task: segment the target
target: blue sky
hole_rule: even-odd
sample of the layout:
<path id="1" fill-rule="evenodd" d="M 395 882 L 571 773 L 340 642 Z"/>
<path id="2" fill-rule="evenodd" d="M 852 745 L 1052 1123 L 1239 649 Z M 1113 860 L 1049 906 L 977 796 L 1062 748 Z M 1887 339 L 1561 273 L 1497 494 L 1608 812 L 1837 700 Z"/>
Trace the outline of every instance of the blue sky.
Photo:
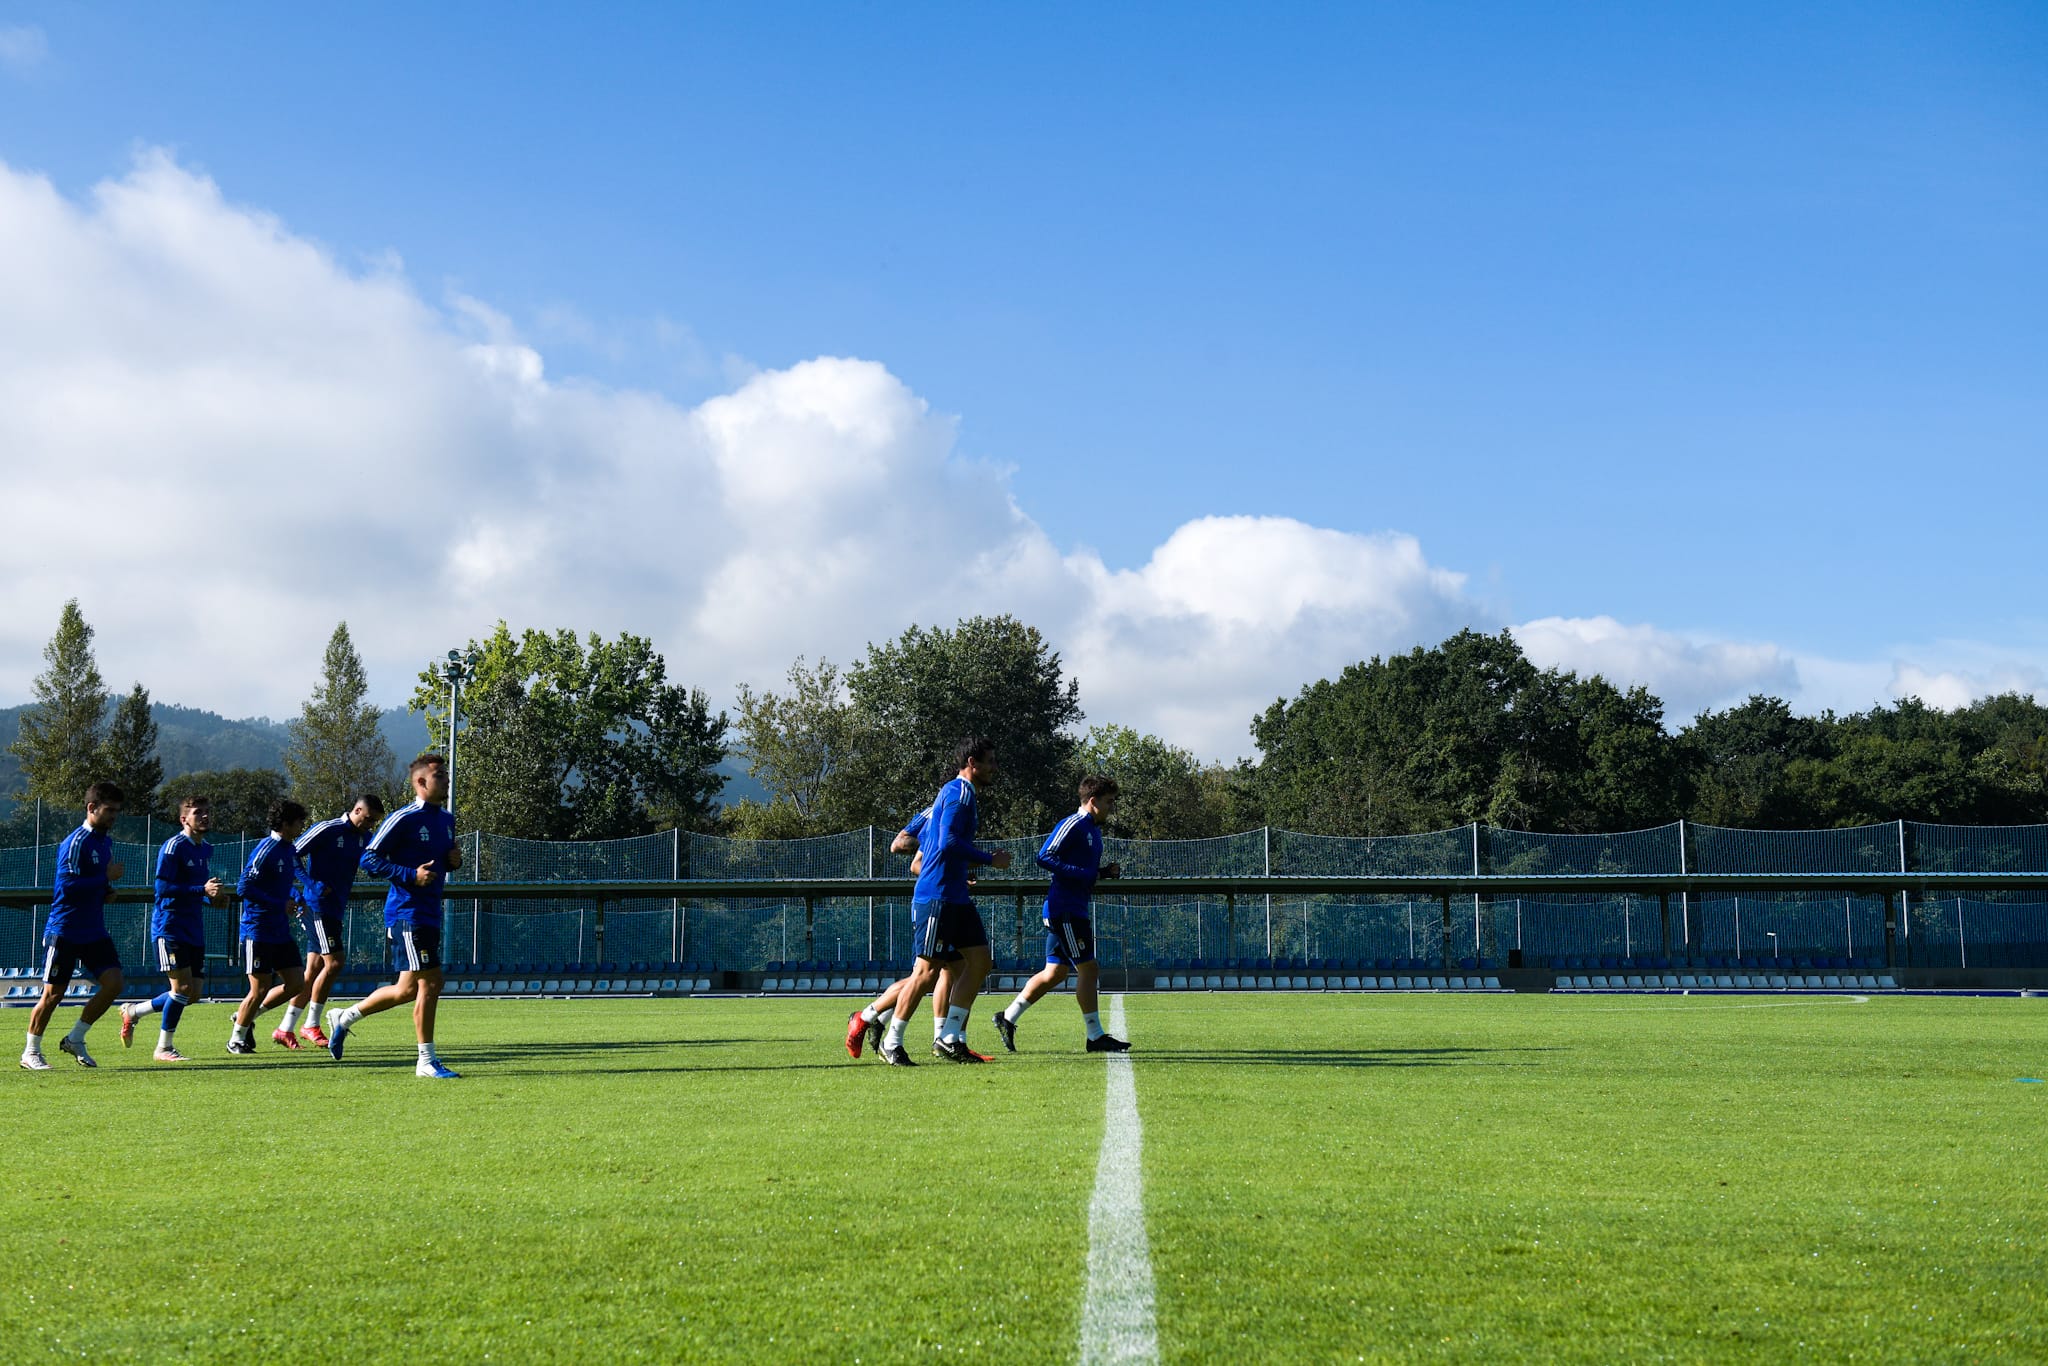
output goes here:
<path id="1" fill-rule="evenodd" d="M 4 7 L 0 27 L 40 36 L 0 72 L 0 160 L 79 202 L 150 147 L 359 272 L 393 252 L 422 300 L 480 299 L 545 360 L 549 378 L 656 391 L 685 408 L 816 356 L 865 357 L 958 424 L 956 456 L 1009 468 L 1007 488 L 1060 548 L 1093 547 L 1109 570 L 1134 569 L 1191 519 L 1247 514 L 1413 537 L 1490 621 L 1600 617 L 1841 661 L 1883 661 L 1911 646 L 1919 668 L 2028 679 L 2048 654 L 2038 554 L 2048 389 L 2048 7 L 2014 6 L 1078 6 L 412 7 Z"/>

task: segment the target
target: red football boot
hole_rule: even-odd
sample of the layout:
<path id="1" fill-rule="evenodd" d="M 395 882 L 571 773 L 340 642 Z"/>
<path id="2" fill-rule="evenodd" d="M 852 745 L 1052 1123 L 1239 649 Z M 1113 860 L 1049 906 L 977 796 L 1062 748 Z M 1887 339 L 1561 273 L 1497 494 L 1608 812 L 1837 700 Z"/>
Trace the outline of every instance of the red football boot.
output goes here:
<path id="1" fill-rule="evenodd" d="M 323 1049 L 328 1047 L 329 1043 L 328 1037 L 317 1023 L 308 1026 L 301 1031 L 301 1036 L 306 1042 Z"/>
<path id="2" fill-rule="evenodd" d="M 860 1012 L 856 1010 L 849 1017 L 845 1042 L 846 1049 L 850 1056 L 857 1060 L 862 1056 L 868 1025 L 862 1020 Z"/>
<path id="3" fill-rule="evenodd" d="M 281 1028 L 274 1031 L 271 1037 L 274 1043 L 289 1050 L 298 1050 L 301 1046 L 300 1042 L 296 1035 Z"/>

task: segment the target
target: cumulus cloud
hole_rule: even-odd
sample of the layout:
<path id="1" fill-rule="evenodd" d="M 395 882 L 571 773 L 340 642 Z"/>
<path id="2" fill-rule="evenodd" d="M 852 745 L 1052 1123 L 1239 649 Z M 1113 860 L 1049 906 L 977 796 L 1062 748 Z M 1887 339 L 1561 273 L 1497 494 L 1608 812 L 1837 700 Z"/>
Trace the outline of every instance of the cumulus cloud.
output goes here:
<path id="1" fill-rule="evenodd" d="M 0 66 L 19 72 L 26 72 L 40 65 L 48 56 L 47 39 L 42 29 L 34 25 L 0 25 Z"/>
<path id="2" fill-rule="evenodd" d="M 1080 679 L 1091 715 L 1152 728 L 1207 755 L 1244 753 L 1248 717 L 1275 696 L 1364 655 L 1436 638 L 1472 617 L 1460 576 L 1430 564 L 1412 536 L 1350 534 L 1277 518 L 1215 517 L 1182 526 L 1139 569 L 1112 569 L 1093 552 L 1063 548 L 1013 500 L 1005 472 L 958 456 L 954 424 L 876 362 L 830 357 L 741 377 L 699 405 L 557 378 L 509 320 L 477 299 L 426 303 L 390 257 L 358 270 L 158 152 L 78 202 L 39 177 L 0 167 L 0 443 L 15 519 L 0 552 L 12 606 L 0 625 L 0 695 L 23 696 L 62 599 L 81 597 L 111 679 L 143 678 L 163 698 L 287 715 L 310 687 L 320 644 L 336 619 L 349 619 L 381 693 L 395 701 L 423 660 L 496 620 L 651 634 L 681 676 L 723 698 L 738 681 L 773 683 L 797 653 L 851 659 L 870 641 L 976 612 L 1012 611 L 1044 629 Z"/>
<path id="3" fill-rule="evenodd" d="M 1271 701 L 1356 660 L 1500 623 L 1410 535 L 1333 530 L 1279 517 L 1204 517 L 1175 529 L 1138 568 L 1112 567 L 1091 550 L 1062 546 L 1014 499 L 1004 470 L 959 456 L 955 425 L 878 362 L 827 356 L 771 372 L 726 362 L 723 391 L 697 403 L 555 375 L 535 343 L 484 300 L 426 302 L 391 255 L 356 268 L 158 152 L 78 200 L 0 163 L 0 458 L 11 518 L 0 548 L 0 699 L 25 697 L 62 601 L 75 595 L 99 630 L 102 668 L 117 686 L 139 678 L 163 698 L 243 713 L 291 714 L 312 685 L 327 632 L 347 618 L 384 700 L 401 701 L 422 662 L 495 622 L 650 635 L 679 677 L 726 701 L 738 682 L 774 685 L 797 654 L 847 660 L 908 626 L 1009 611 L 1042 628 L 1079 679 L 1091 720 L 1135 724 L 1214 758 L 1249 752 L 1248 720 Z M 1668 700 L 1671 721 L 1757 690 L 1910 689 L 1943 703 L 2006 677 L 1793 659 L 1777 646 L 1697 639 L 1604 617 L 1547 617 L 1514 629 L 1535 660 L 1649 685 Z"/>
<path id="4" fill-rule="evenodd" d="M 1694 639 L 1647 624 L 1627 625 L 1609 616 L 1571 618 L 1545 617 L 1513 628 L 1516 639 L 1535 664 L 1588 674 L 1597 673 L 1622 686 L 1641 684 L 1664 700 L 1668 725 L 1678 726 L 1701 710 L 1726 705 L 1758 692 L 1790 697 L 1798 693 L 1800 681 L 1796 662 L 1775 644 Z"/>

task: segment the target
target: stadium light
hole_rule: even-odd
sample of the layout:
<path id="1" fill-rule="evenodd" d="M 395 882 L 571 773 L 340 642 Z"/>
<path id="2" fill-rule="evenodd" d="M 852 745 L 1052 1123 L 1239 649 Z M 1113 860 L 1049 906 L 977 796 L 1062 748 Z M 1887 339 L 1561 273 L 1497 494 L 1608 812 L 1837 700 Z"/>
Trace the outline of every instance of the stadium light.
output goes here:
<path id="1" fill-rule="evenodd" d="M 478 658 L 477 651 L 472 647 L 467 646 L 448 651 L 444 662 L 432 667 L 432 671 L 449 683 L 451 694 L 447 808 L 452 815 L 454 810 L 456 766 L 457 734 L 459 723 L 459 704 L 462 685 L 474 677 Z"/>

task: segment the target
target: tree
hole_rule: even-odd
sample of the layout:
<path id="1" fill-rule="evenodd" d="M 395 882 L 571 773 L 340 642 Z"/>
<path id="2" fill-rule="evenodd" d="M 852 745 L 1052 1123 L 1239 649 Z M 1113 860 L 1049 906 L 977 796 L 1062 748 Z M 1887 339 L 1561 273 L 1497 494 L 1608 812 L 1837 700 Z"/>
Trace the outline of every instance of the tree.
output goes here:
<path id="1" fill-rule="evenodd" d="M 1117 724 L 1092 728 L 1081 742 L 1077 757 L 1080 770 L 1106 775 L 1117 781 L 1121 794 L 1110 824 L 1111 833 L 1129 838 L 1172 840 L 1206 838 L 1231 832 L 1227 826 L 1230 809 L 1228 784 L 1217 776 L 1229 772 L 1219 767 L 1214 776 L 1189 752 L 1173 746 L 1158 737 Z"/>
<path id="2" fill-rule="evenodd" d="M 321 680 L 303 706 L 300 717 L 289 723 L 291 738 L 283 757 L 293 797 L 315 813 L 343 810 L 362 792 L 389 790 L 394 784 L 395 759 L 379 728 L 380 709 L 364 700 L 368 691 L 366 675 L 345 622 L 338 623 L 325 649 Z"/>
<path id="3" fill-rule="evenodd" d="M 715 823 L 715 799 L 726 779 L 717 771 L 728 721 L 722 713 L 713 717 L 703 693 L 667 683 L 664 661 L 647 640 L 625 633 L 609 643 L 593 633 L 583 642 L 571 631 L 512 633 L 503 621 L 481 645 L 475 679 L 465 688 L 455 793 L 462 827 L 533 839 L 608 839 L 669 828 L 710 829 Z M 426 712 L 437 741 L 446 746 L 449 720 L 446 684 L 423 670 L 410 707 Z"/>
<path id="4" fill-rule="evenodd" d="M 728 825 L 755 838 L 789 838 L 829 833 L 868 823 L 848 779 L 864 730 L 861 715 L 848 703 L 836 667 L 822 659 L 812 668 L 799 656 L 787 673 L 787 693 L 757 692 L 742 684 L 737 693 L 738 754 L 746 759 L 750 773 L 770 793 L 767 803 L 743 802 L 728 815 Z"/>
<path id="5" fill-rule="evenodd" d="M 20 718 L 18 738 L 10 750 L 20 761 L 27 785 L 19 800 L 44 803 L 65 810 L 81 809 L 86 788 L 99 777 L 108 693 L 91 649 L 94 632 L 83 617 L 75 598 L 64 604 L 56 631 L 43 652 L 48 668 L 34 680 L 35 708 Z"/>
<path id="6" fill-rule="evenodd" d="M 1824 759 L 1830 751 L 1829 734 L 1837 724 L 1831 712 L 1816 718 L 1795 716 L 1785 700 L 1754 694 L 1742 704 L 1716 712 L 1702 712 L 1680 736 L 1677 744 L 1693 790 L 1688 815 L 1700 823 L 1719 826 L 1796 828 L 1821 824 L 1790 783 L 1789 772 L 1793 764 Z"/>
<path id="7" fill-rule="evenodd" d="M 1072 807 L 1075 741 L 1069 729 L 1082 718 L 1077 684 L 1063 676 L 1061 662 L 1037 630 L 1009 616 L 964 619 L 953 630 L 912 627 L 892 643 L 869 646 L 866 658 L 845 675 L 855 723 L 873 742 L 858 745 L 842 773 L 848 786 L 851 823 L 895 827 L 927 802 L 949 776 L 957 743 L 970 734 L 985 735 L 996 744 L 997 775 L 979 801 L 983 830 L 997 838 L 1043 833 L 1057 814 Z"/>
<path id="8" fill-rule="evenodd" d="M 157 752 L 158 727 L 153 717 L 149 693 L 139 682 L 118 702 L 101 745 L 98 770 L 101 777 L 116 782 L 127 795 L 128 810 L 142 815 L 154 809 L 164 770 Z"/>
<path id="9" fill-rule="evenodd" d="M 182 774 L 166 780 L 160 788 L 165 812 L 174 816 L 184 796 L 204 796 L 210 800 L 212 811 L 212 841 L 238 837 L 258 838 L 268 832 L 268 813 L 272 804 L 287 795 L 287 775 L 274 769 L 235 768 Z M 234 873 L 222 873 L 223 879 L 232 882 Z"/>

